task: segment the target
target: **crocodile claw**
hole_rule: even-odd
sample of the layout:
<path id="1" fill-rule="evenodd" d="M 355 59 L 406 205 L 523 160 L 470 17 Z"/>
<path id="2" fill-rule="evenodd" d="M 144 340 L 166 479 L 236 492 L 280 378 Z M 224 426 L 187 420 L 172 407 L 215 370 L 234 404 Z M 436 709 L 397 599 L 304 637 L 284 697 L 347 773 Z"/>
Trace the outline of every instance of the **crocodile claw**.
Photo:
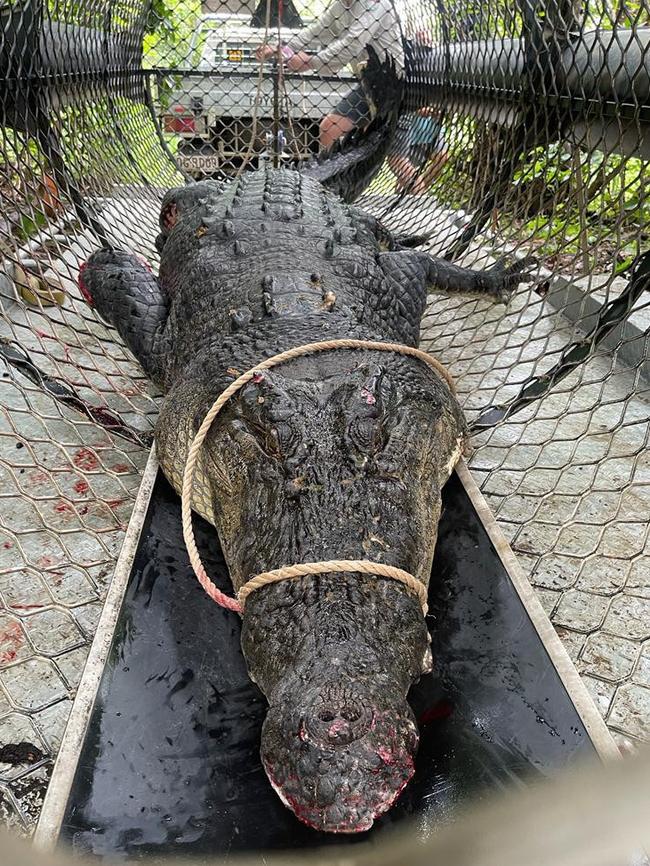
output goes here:
<path id="1" fill-rule="evenodd" d="M 504 259 L 500 260 L 484 274 L 487 279 L 485 289 L 487 294 L 493 297 L 494 302 L 508 304 L 514 291 L 520 283 L 529 283 L 533 281 L 533 275 L 539 264 L 538 260 L 532 256 L 528 256 L 507 266 Z"/>

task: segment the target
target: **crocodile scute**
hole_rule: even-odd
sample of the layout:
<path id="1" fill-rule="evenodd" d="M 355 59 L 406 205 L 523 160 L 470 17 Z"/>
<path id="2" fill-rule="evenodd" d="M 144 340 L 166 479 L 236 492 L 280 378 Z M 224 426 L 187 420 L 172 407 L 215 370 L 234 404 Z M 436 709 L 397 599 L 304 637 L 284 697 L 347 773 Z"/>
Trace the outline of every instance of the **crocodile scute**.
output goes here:
<path id="1" fill-rule="evenodd" d="M 157 454 L 165 474 L 179 491 L 188 449 L 201 421 L 215 400 L 238 375 L 274 354 L 311 342 L 348 337 L 416 346 L 428 291 L 469 291 L 503 300 L 519 282 L 529 279 L 528 262 L 473 272 L 400 245 L 367 213 L 338 199 L 315 180 L 292 170 L 268 169 L 247 173 L 229 183 L 205 181 L 168 192 L 161 206 L 158 277 L 132 253 L 105 248 L 92 255 L 81 273 L 82 289 L 100 314 L 114 325 L 148 374 L 166 392 L 156 431 Z M 420 360 L 397 353 L 337 349 L 294 359 L 257 375 L 230 400 L 212 425 L 199 457 L 192 508 L 216 526 L 235 590 L 256 574 L 291 564 L 337 559 L 363 559 L 398 566 L 428 585 L 441 507 L 441 491 L 463 447 L 467 429 L 459 403 L 444 380 Z M 399 582 L 366 574 L 327 573 L 268 585 L 250 594 L 242 617 L 242 646 L 250 674 L 270 704 L 262 732 L 261 755 L 270 783 L 299 819 L 320 831 L 336 832 L 366 831 L 393 803 L 412 775 L 419 734 L 406 694 L 422 672 L 428 653 L 428 633 L 419 601 Z"/>

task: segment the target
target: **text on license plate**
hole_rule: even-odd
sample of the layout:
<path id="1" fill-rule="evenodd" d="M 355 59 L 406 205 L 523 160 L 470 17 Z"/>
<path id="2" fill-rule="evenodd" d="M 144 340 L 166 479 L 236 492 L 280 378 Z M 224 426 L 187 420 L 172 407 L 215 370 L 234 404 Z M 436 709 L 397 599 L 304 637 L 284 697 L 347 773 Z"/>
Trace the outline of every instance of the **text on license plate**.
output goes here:
<path id="1" fill-rule="evenodd" d="M 219 170 L 219 159 L 218 155 L 186 154 L 179 154 L 178 159 L 180 166 L 188 170 L 206 172 Z"/>

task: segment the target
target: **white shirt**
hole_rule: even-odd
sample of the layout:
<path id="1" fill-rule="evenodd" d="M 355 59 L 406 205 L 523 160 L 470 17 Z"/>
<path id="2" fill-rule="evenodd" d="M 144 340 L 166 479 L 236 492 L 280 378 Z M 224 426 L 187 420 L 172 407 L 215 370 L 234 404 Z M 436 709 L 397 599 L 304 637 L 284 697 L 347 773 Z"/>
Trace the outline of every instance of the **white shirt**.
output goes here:
<path id="1" fill-rule="evenodd" d="M 308 49 L 310 43 L 317 42 L 326 46 L 311 58 L 310 68 L 316 72 L 335 73 L 350 63 L 354 68 L 369 59 L 365 46 L 370 43 L 382 62 L 388 57 L 393 58 L 398 74 L 404 71 L 404 61 L 401 29 L 398 16 L 391 0 L 332 0 L 320 19 L 302 30 L 287 43 L 294 51 Z"/>

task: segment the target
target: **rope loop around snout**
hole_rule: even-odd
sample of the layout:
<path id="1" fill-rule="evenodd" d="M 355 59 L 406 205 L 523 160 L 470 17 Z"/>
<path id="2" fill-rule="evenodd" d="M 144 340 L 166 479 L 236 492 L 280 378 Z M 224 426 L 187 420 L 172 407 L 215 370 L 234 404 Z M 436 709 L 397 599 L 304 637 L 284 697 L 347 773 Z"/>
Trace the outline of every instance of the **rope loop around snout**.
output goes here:
<path id="1" fill-rule="evenodd" d="M 254 576 L 241 587 L 236 598 L 227 595 L 219 590 L 209 577 L 204 567 L 197 548 L 192 524 L 191 501 L 195 469 L 200 449 L 214 420 L 230 398 L 252 380 L 257 374 L 290 360 L 323 351 L 343 349 L 363 349 L 394 352 L 416 358 L 424 362 L 444 380 L 455 396 L 455 389 L 452 377 L 439 361 L 422 350 L 401 344 L 352 339 L 339 339 L 305 344 L 272 356 L 239 376 L 220 394 L 206 415 L 189 449 L 183 476 L 181 499 L 183 536 L 195 575 L 210 598 L 221 606 L 242 614 L 246 598 L 254 591 L 265 585 L 301 576 L 333 572 L 345 573 L 358 572 L 397 580 L 418 597 L 424 613 L 427 612 L 427 593 L 424 584 L 408 572 L 396 567 L 366 560 L 335 560 L 286 566 Z"/>

